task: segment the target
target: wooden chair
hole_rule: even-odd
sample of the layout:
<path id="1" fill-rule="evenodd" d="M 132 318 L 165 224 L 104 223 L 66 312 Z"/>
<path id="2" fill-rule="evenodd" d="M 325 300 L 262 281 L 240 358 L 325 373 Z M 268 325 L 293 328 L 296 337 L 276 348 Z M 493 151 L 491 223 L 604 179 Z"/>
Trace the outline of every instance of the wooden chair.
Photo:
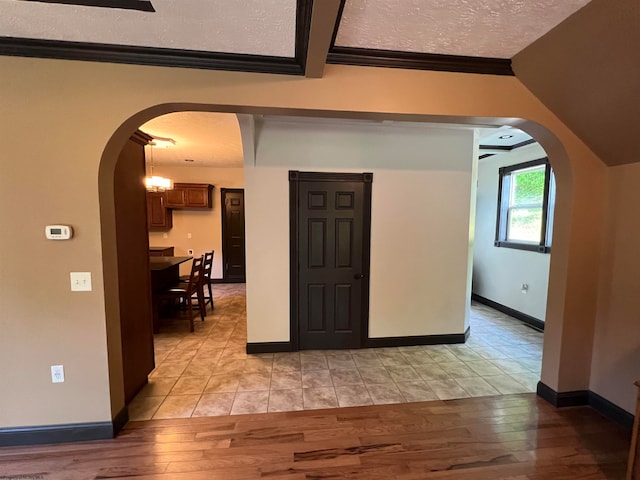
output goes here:
<path id="1" fill-rule="evenodd" d="M 214 305 L 212 289 L 212 270 L 215 250 L 210 251 L 212 252 L 206 252 L 204 255 L 203 271 L 201 277 L 200 291 L 203 300 L 205 312 L 206 313 L 207 304 L 211 304 L 212 311 L 215 308 Z M 188 277 L 183 275 L 180 279 L 181 283 L 188 283 Z M 197 297 L 199 300 L 200 296 Z"/>
<path id="2" fill-rule="evenodd" d="M 202 283 L 202 275 L 204 268 L 204 259 L 202 255 L 201 257 L 193 259 L 191 272 L 187 283 L 180 283 L 167 289 L 153 294 L 154 306 L 154 332 L 157 332 L 157 314 L 161 300 L 177 300 L 186 306 L 187 313 L 190 324 L 190 331 L 193 332 L 194 328 L 193 318 L 199 313 L 203 322 L 206 314 L 204 300 L 201 287 Z M 197 310 L 194 311 L 193 297 L 194 295 L 198 298 Z"/>
<path id="3" fill-rule="evenodd" d="M 205 253 L 204 258 L 204 265 L 202 279 L 202 285 L 204 304 L 206 310 L 207 303 L 211 303 L 211 307 L 212 311 L 215 308 L 214 305 L 212 289 L 212 271 L 214 256 L 214 249 L 210 252 Z M 205 295 L 204 288 L 206 285 L 208 292 L 208 296 Z"/>

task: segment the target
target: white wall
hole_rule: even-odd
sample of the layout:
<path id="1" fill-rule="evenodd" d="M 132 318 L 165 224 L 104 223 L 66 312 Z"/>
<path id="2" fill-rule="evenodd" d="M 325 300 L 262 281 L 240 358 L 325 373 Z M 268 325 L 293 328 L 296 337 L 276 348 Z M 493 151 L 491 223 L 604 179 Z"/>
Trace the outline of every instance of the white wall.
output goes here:
<path id="1" fill-rule="evenodd" d="M 373 172 L 369 337 L 406 336 L 463 333 L 468 323 L 469 295 L 468 282 L 470 217 L 474 134 L 472 130 L 418 126 L 396 126 L 322 121 L 296 121 L 268 118 L 256 126 L 255 163 L 245 165 L 245 186 L 247 245 L 247 314 L 249 342 L 289 341 L 289 170 L 357 172 Z"/>
<path id="2" fill-rule="evenodd" d="M 497 210 L 499 176 L 498 168 L 546 157 L 544 150 L 537 143 L 483 159 L 478 162 L 478 174 L 475 233 L 473 261 L 473 293 L 541 320 L 545 321 L 550 259 L 550 255 L 533 252 L 494 246 Z M 520 287 L 524 283 L 529 285 L 528 294 L 523 294 Z"/>
<path id="3" fill-rule="evenodd" d="M 198 256 L 203 254 L 207 251 L 215 250 L 212 278 L 222 278 L 223 274 L 221 202 L 220 188 L 243 188 L 243 168 L 186 167 L 171 165 L 154 165 L 154 174 L 168 177 L 179 183 L 208 183 L 214 185 L 214 189 L 212 193 L 213 205 L 212 209 L 174 209 L 172 214 L 173 226 L 170 230 L 149 232 L 149 242 L 151 246 L 174 246 L 175 256 L 186 256 L 188 249 L 193 249 L 194 255 Z M 190 263 L 181 264 L 181 274 L 188 274 L 190 270 Z M 192 238 L 187 238 L 190 233 Z"/>

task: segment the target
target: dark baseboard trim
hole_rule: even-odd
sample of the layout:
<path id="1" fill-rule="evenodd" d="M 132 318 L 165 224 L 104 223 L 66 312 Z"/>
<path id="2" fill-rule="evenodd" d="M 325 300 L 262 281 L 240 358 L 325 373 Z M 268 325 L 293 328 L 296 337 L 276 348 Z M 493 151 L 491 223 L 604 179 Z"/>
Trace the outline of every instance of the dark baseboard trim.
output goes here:
<path id="1" fill-rule="evenodd" d="M 369 347 L 373 348 L 382 347 L 412 346 L 423 345 L 450 344 L 456 344 L 465 343 L 469 336 L 470 332 L 470 328 L 468 327 L 464 334 L 450 334 L 432 335 L 414 336 L 392 337 L 388 337 L 370 338 L 366 340 L 365 347 Z"/>
<path id="2" fill-rule="evenodd" d="M 589 391 L 589 405 L 604 416 L 627 429 L 632 431 L 634 420 L 634 415 L 619 407 L 603 397 L 592 391 Z"/>
<path id="3" fill-rule="evenodd" d="M 18 446 L 81 441 L 101 440 L 114 438 L 114 426 L 112 422 L 97 422 L 93 423 L 85 423 L 61 425 L 22 427 L 13 427 L 0 429 L 0 447 L 7 446 Z"/>
<path id="4" fill-rule="evenodd" d="M 556 407 L 589 406 L 607 418 L 627 429 L 631 431 L 634 421 L 634 416 L 630 413 L 601 396 L 592 391 L 586 390 L 566 392 L 557 392 L 547 385 L 540 381 L 537 386 L 537 394 L 542 398 Z"/>
<path id="5" fill-rule="evenodd" d="M 119 433 L 129 420 L 128 410 L 128 406 L 124 406 L 115 416 L 112 421 L 112 436 L 115 437 Z"/>
<path id="6" fill-rule="evenodd" d="M 471 298 L 476 301 L 515 318 L 540 331 L 544 331 L 545 322 L 541 320 L 506 306 L 481 296 L 474 293 L 473 292 Z"/>
<path id="7" fill-rule="evenodd" d="M 327 63 L 332 64 L 354 65 L 425 70 L 501 75 L 514 76 L 510 59 L 489 58 L 396 51 L 338 46 L 333 46 L 330 50 L 327 57 Z"/>
<path id="8" fill-rule="evenodd" d="M 246 280 L 242 280 L 238 279 L 237 280 L 233 279 L 227 279 L 222 278 L 218 279 L 211 279 L 212 284 L 231 284 L 246 283 Z"/>
<path id="9" fill-rule="evenodd" d="M 272 353 L 287 352 L 293 351 L 293 348 L 291 342 L 258 342 L 254 343 L 246 343 L 246 354 Z"/>
<path id="10" fill-rule="evenodd" d="M 555 406 L 560 408 L 564 407 L 589 405 L 589 392 L 585 390 L 581 391 L 561 392 L 557 392 L 542 382 L 540 381 L 537 385 L 537 394 L 548 402 Z"/>
<path id="11" fill-rule="evenodd" d="M 390 347 L 403 346 L 430 345 L 443 344 L 456 344 L 465 343 L 470 334 L 469 326 L 463 334 L 426 335 L 421 336 L 388 337 L 372 338 L 366 339 L 362 348 Z M 274 353 L 295 351 L 291 342 L 263 342 L 259 343 L 247 343 L 245 351 L 249 354 L 266 353 Z"/>

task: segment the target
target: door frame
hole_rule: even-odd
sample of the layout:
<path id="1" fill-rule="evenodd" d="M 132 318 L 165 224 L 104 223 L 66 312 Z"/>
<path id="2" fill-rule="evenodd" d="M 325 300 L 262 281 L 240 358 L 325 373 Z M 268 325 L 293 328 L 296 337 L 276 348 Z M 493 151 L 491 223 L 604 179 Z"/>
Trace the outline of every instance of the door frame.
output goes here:
<path id="1" fill-rule="evenodd" d="M 220 188 L 221 208 L 221 247 L 222 253 L 221 257 L 222 263 L 222 272 L 223 276 L 222 281 L 224 283 L 246 283 L 246 222 L 244 213 L 243 215 L 243 220 L 245 224 L 244 243 L 245 241 L 245 277 L 244 281 L 236 280 L 235 279 L 229 280 L 227 276 L 227 270 L 225 266 L 226 225 L 226 193 L 243 193 L 243 213 L 245 209 L 244 200 L 244 188 Z"/>
<path id="2" fill-rule="evenodd" d="M 370 280 L 371 220 L 371 206 L 373 173 L 338 173 L 289 171 L 290 235 L 290 342 L 292 351 L 299 351 L 299 269 L 298 248 L 299 244 L 298 231 L 299 199 L 299 182 L 306 181 L 359 182 L 363 183 L 363 227 L 362 270 L 365 277 L 362 282 L 361 310 L 362 314 L 361 323 L 361 329 L 360 348 L 366 347 L 368 343 Z"/>

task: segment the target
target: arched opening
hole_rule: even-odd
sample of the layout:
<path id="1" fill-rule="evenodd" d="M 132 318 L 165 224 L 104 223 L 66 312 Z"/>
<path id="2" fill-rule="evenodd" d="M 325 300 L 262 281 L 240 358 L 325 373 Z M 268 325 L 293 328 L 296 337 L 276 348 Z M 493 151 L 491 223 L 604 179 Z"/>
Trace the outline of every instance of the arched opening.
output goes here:
<path id="1" fill-rule="evenodd" d="M 114 240 L 115 214 L 113 207 L 113 186 L 112 181 L 115 161 L 126 140 L 133 131 L 146 121 L 156 116 L 172 112 L 188 110 L 195 111 L 218 111 L 261 114 L 309 116 L 353 118 L 362 118 L 378 120 L 397 120 L 423 122 L 498 125 L 509 122 L 530 133 L 544 146 L 556 171 L 559 192 L 570 189 L 571 179 L 571 170 L 564 149 L 549 131 L 532 122 L 517 122 L 512 119 L 441 118 L 422 115 L 402 116 L 386 114 L 339 115 L 335 112 L 303 110 L 277 109 L 250 109 L 187 104 L 170 104 L 157 106 L 139 113 L 122 124 L 110 139 L 102 157 L 100 168 L 100 196 L 105 287 L 105 299 L 107 307 L 107 326 L 109 351 L 112 410 L 114 414 L 122 408 L 124 401 L 121 391 L 121 361 L 119 349 L 120 336 L 118 305 L 118 287 L 117 248 Z M 545 368 L 552 372 L 558 370 L 559 358 L 550 357 L 545 353 Z M 556 225 L 562 217 L 561 212 L 566 205 L 561 203 L 569 197 L 559 195 Z M 554 254 L 552 258 L 552 270 L 561 271 L 562 267 L 554 260 L 558 255 L 556 246 L 562 251 L 562 246 L 554 244 Z M 562 329 L 561 316 L 550 318 L 557 331 Z M 557 296 L 554 292 L 554 298 L 549 300 L 549 305 L 557 305 Z M 566 236 L 560 234 L 558 241 L 560 245 Z M 561 231 L 563 225 L 557 225 Z"/>

